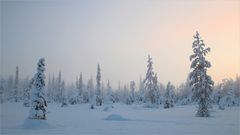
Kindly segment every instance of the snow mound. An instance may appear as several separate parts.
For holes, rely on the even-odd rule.
[[[120,115],[116,114],[112,114],[110,115],[106,118],[104,119],[106,120],[119,121],[126,121],[129,119],[124,118]]]
[[[53,129],[54,127],[48,123],[47,122],[46,120],[40,120],[32,119],[26,118],[28,119],[25,119],[24,123],[21,127],[21,128],[28,129]]]

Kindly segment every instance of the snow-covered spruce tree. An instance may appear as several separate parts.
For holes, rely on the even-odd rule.
[[[219,95],[219,99],[218,106],[219,104],[219,109],[224,110],[226,106],[227,107],[234,106],[236,104],[235,101],[235,95],[237,94],[234,94],[234,80],[232,79],[224,79],[223,78],[222,83],[219,84],[219,89],[218,87]]]
[[[129,89],[127,84],[125,84],[122,91],[120,95],[120,100],[122,100],[122,103],[130,104],[129,95]]]
[[[95,91],[94,93],[94,87],[93,78],[91,77],[88,81],[87,86],[87,90],[89,94],[89,100],[93,101],[91,100],[94,99],[94,95]]]
[[[18,95],[19,97],[19,69],[17,65],[16,70],[15,78],[14,87],[14,101],[17,102],[18,102],[18,97],[19,99]]]
[[[102,80],[101,87],[101,94],[102,102],[104,102],[103,98],[105,94],[105,86],[103,81]]]
[[[83,80],[82,73],[81,71],[79,78],[79,84],[78,82],[79,88],[78,86],[79,90],[78,93],[80,97],[82,95],[83,91]]]
[[[165,101],[164,108],[170,108],[174,106],[173,101],[174,103],[173,98],[173,94],[174,86],[170,84],[172,83],[168,82],[166,89],[165,96]]]
[[[115,99],[114,96],[111,85],[110,86],[110,82],[108,79],[107,85],[105,97],[106,102],[108,102],[115,103]]]
[[[63,107],[68,106],[65,92],[65,81],[62,81],[61,88],[61,107]]]
[[[197,31],[196,34],[194,37],[194,41],[192,46],[193,50],[193,54],[190,56],[191,66],[192,71],[191,71],[189,76],[190,82],[193,92],[193,99],[197,101],[198,103],[198,108],[196,116],[203,117],[209,117],[210,115],[210,113],[209,109],[211,106],[211,102],[210,95],[212,91],[212,86],[213,88],[214,83],[209,75],[207,75],[207,69],[211,67],[211,66],[210,62],[205,59],[205,57],[210,50],[210,48],[205,48],[205,43],[204,45],[203,40],[199,37],[199,33]]]
[[[97,67],[97,71],[96,82],[97,82],[96,89],[96,106],[101,106],[102,104],[102,100],[101,87],[102,89],[101,84],[101,71],[99,63]]]
[[[11,74],[8,79],[6,88],[7,92],[6,94],[8,95],[7,99],[8,101],[13,99],[12,98],[14,94],[14,90],[13,87],[14,89],[14,84],[13,77]]]
[[[118,87],[116,91],[114,92],[114,96],[115,102],[120,102],[120,94],[122,90],[121,81],[119,79],[118,83]]]
[[[64,103],[63,102],[65,95],[65,81],[63,80],[60,85],[59,90],[60,95],[59,93],[60,97],[59,95],[60,100],[59,98],[60,102],[60,103]]]
[[[31,106],[29,118],[32,119],[39,119],[46,120],[46,113],[47,105],[46,100],[45,100],[43,91],[45,87],[45,73],[44,75],[45,67],[45,59],[43,58],[41,58],[38,63],[37,72],[34,77],[33,90],[32,88],[31,97]]]
[[[6,90],[6,86],[7,84],[6,80],[1,77],[0,78],[0,104],[4,102],[5,102],[6,98],[8,95]]]
[[[77,76],[76,79],[76,85],[75,83],[76,86],[77,91],[79,88],[79,80]]]
[[[157,82],[154,82],[154,78],[153,65],[152,59],[149,55],[148,57],[148,62],[147,69],[148,67],[146,75],[144,82],[144,87],[146,91],[145,95],[146,101],[150,101],[152,104],[156,104],[157,102],[156,87],[153,86],[156,84],[153,84]]]
[[[104,94],[104,98],[103,99],[107,102],[109,102],[111,99],[111,87],[109,79],[107,82],[106,92],[105,93],[107,94]]]
[[[3,103],[5,99],[4,100],[5,96],[4,98],[5,91],[3,86],[1,85],[0,86],[0,103]],[[0,83],[1,84],[2,84],[2,82]]]
[[[79,100],[83,103],[88,103],[90,99],[90,91],[88,91],[87,87],[83,82],[83,80],[82,73],[81,73],[79,82],[80,86],[79,85],[80,90],[79,88],[79,93],[81,98],[80,99],[82,100]]]
[[[129,99],[131,103],[135,102],[135,98],[137,98],[135,96],[136,86],[134,81],[131,81],[130,84],[130,92]]]
[[[139,102],[144,102],[145,90],[144,85],[144,81],[143,83],[142,78],[141,75],[139,81],[139,85],[138,98]]]
[[[160,88],[158,84],[158,77],[156,73],[153,78],[153,92],[155,96],[156,104],[160,104],[160,99],[161,101],[160,97],[161,99]]]
[[[235,91],[235,95],[238,97],[240,97],[240,76],[238,75],[236,75],[235,84],[235,89],[234,87]]]
[[[83,86],[84,88],[83,83],[82,73],[81,72],[79,77],[78,84],[78,101],[79,103],[83,103],[84,102],[83,99]]]
[[[57,85],[56,81],[55,76],[53,73],[51,84],[51,94],[53,101],[57,102],[56,101],[56,83]]]
[[[59,103],[61,103],[61,99],[62,95],[61,96],[62,82],[62,75],[60,70],[59,72],[56,82],[57,80],[56,85],[56,91],[55,89],[56,95],[56,100],[55,101]]]

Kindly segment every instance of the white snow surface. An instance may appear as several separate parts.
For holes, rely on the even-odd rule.
[[[44,120],[39,120],[26,118],[23,124],[24,125],[20,125],[19,128],[26,129],[50,129],[55,128],[49,124],[48,121]]]
[[[155,108],[144,108],[143,105],[135,105],[113,104],[114,107],[105,112],[103,109],[110,105],[104,105],[100,107],[95,107],[95,109],[90,109],[90,104],[71,105],[67,107],[60,107],[60,104],[49,104],[47,116],[47,120],[38,122],[27,119],[29,112],[29,108],[24,107],[22,103],[4,103],[0,105],[1,109],[0,113],[0,134],[7,135],[204,135],[240,135],[240,107],[235,107],[227,108],[224,110],[220,110],[214,107],[211,113],[212,117],[206,118],[195,117],[196,110],[196,106],[193,105],[189,106],[176,106],[173,108],[167,109],[163,109],[163,107]]]

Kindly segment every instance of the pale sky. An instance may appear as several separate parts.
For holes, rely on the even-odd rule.
[[[165,0],[90,0],[81,0],[77,1],[67,0],[52,0],[48,1],[44,0],[8,1],[1,0],[1,60],[0,64],[2,77],[6,77],[11,74],[14,75],[16,65],[19,65],[20,77],[33,76],[36,70],[36,64],[39,58],[45,57],[46,61],[46,77],[49,73],[57,75],[58,71],[61,71],[64,79],[68,82],[75,81],[76,77],[82,72],[85,83],[92,75],[95,80],[97,63],[101,64],[102,74],[102,79],[106,83],[109,79],[115,88],[120,79],[122,84],[134,80],[138,83],[140,75],[145,76],[147,60],[147,55],[150,54],[153,59],[154,65],[154,71],[158,74],[160,82],[165,84],[169,81],[176,85],[185,81],[190,70],[190,66],[189,55],[193,54],[191,49],[194,33],[198,30],[206,45],[212,49],[207,58],[212,64],[212,68],[208,72],[216,83],[220,82],[223,78],[235,78],[236,74],[240,74],[240,0],[196,0],[192,1],[188,0]]]

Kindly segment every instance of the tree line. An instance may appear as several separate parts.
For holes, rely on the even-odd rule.
[[[211,63],[206,60],[206,55],[210,52],[210,48],[206,48],[205,45],[198,32],[194,36],[194,41],[192,45],[193,53],[190,57],[191,62],[189,75],[186,82],[177,87],[169,81],[166,86],[158,81],[158,76],[154,71],[153,64],[153,60],[150,55],[147,58],[147,68],[145,77],[143,79],[140,77],[137,88],[135,80],[123,85],[119,82],[117,89],[113,89],[109,80],[105,86],[102,80],[100,64],[97,64],[96,77],[88,79],[87,83],[84,83],[84,79],[82,73],[76,78],[76,82],[69,85],[66,85],[61,72],[55,77],[54,75],[49,75],[47,83],[45,84],[46,77],[44,73],[45,67],[44,58],[40,59],[37,66],[37,73],[31,78],[20,79],[19,74],[19,66],[16,67],[15,76],[11,76],[7,79],[1,78],[0,89],[0,102],[23,102],[24,106],[37,108],[41,110],[45,110],[44,105],[51,102],[60,103],[62,107],[71,104],[78,104],[91,103],[91,107],[93,110],[95,106],[100,106],[104,104],[115,103],[121,102],[127,104],[143,104],[147,107],[159,107],[160,104],[165,108],[170,108],[175,106],[173,105],[179,105],[198,104],[198,110],[196,115],[202,117],[206,117],[210,116],[210,109],[212,104],[217,104],[221,110],[228,106],[240,106],[240,77],[237,75],[235,79],[224,79],[221,83],[214,86],[214,82],[207,73],[207,69],[211,67]],[[45,119],[44,111],[42,111],[44,115],[38,118]]]

